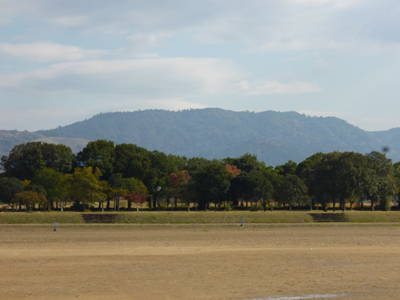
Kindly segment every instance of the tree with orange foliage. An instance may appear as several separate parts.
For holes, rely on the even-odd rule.
[[[42,205],[47,203],[47,201],[46,197],[42,194],[37,192],[31,191],[25,191],[23,192],[17,193],[12,200],[15,203],[22,203],[26,205],[27,211],[31,211],[31,208],[36,204]]]
[[[241,172],[241,170],[236,167],[238,166],[227,164],[225,166],[226,170],[230,173],[232,173],[234,178],[238,176]]]

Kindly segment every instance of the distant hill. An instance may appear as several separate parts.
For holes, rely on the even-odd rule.
[[[213,108],[179,111],[151,110],[128,112],[102,113],[87,120],[51,130],[39,131],[35,133],[46,137],[75,138],[86,140],[104,139],[113,141],[117,144],[124,143],[132,143],[150,150],[155,150],[190,157],[198,156],[209,158],[237,157],[245,153],[256,154],[260,160],[265,161],[267,165],[276,165],[286,163],[289,159],[299,162],[316,152],[347,151],[353,151],[365,153],[375,150],[380,151],[383,146],[388,146],[393,150],[387,155],[395,161],[400,161],[400,128],[379,132],[367,132],[334,117],[311,117],[294,112],[279,112],[269,111],[257,113],[251,112],[236,112]]]
[[[85,147],[89,141],[79,138],[73,138],[51,137],[43,136],[43,135],[26,131],[21,131],[13,130],[9,131],[5,130],[0,130],[0,157],[4,155],[8,155],[11,149],[16,145],[29,142],[40,141],[48,143],[57,144],[62,144],[66,145],[70,147],[75,154]]]

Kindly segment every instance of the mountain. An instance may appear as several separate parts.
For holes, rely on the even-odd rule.
[[[50,130],[39,131],[35,133],[45,137],[78,138],[85,140],[95,140],[100,139],[113,140],[116,144],[125,143],[132,143],[150,150],[155,150],[190,157],[198,156],[208,158],[238,157],[245,153],[256,154],[260,160],[265,161],[267,165],[276,165],[286,163],[289,159],[298,162],[317,152],[346,151],[353,151],[365,153],[375,150],[379,151],[385,146],[390,147],[392,151],[387,155],[395,161],[400,161],[400,128],[377,132],[366,132],[340,119],[333,117],[312,117],[294,112],[281,112],[267,111],[258,113],[252,112],[237,112],[213,108],[177,111],[151,110],[128,112],[102,113],[87,120]]]
[[[73,138],[51,137],[43,136],[43,135],[26,131],[21,131],[13,130],[9,131],[5,130],[0,130],[0,157],[4,155],[8,155],[11,149],[16,145],[29,142],[37,142],[39,141],[49,143],[58,144],[62,144],[66,145],[70,147],[74,153],[76,153],[83,149],[89,141],[79,138]]]

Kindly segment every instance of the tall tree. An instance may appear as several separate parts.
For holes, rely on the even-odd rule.
[[[193,178],[195,183],[194,187],[199,197],[200,201],[199,205],[201,209],[206,209],[210,202],[214,203],[216,209],[217,204],[227,199],[227,197],[230,185],[230,180],[232,179],[233,175],[227,171],[224,165],[220,162],[214,162],[201,168],[198,172],[194,174]]]
[[[376,203],[380,202],[381,209],[386,210],[390,210],[391,206],[391,199],[394,195],[396,191],[396,186],[394,178],[393,165],[391,159],[387,159],[385,154],[380,153],[376,151],[372,151],[372,152],[366,155],[368,159],[368,167],[365,173],[365,177],[364,192],[366,198],[371,200],[371,206],[373,211]]]
[[[64,176],[61,172],[48,168],[44,168],[35,172],[32,183],[38,185],[43,186],[47,193],[47,198],[51,207],[53,208],[53,201],[65,200],[66,196],[67,190],[66,184],[64,180]]]
[[[24,191],[24,185],[22,181],[16,178],[12,178],[4,177],[0,179],[0,202],[10,205],[11,205],[12,209],[13,210],[14,210],[14,206],[12,200],[16,194]]]
[[[276,165],[275,169],[278,173],[280,175],[285,175],[287,174],[294,175],[296,174],[297,166],[298,166],[296,162],[289,160],[286,164],[277,166]]]
[[[97,168],[93,171],[92,167],[85,167],[81,168],[76,168],[73,173],[66,175],[66,180],[70,186],[68,193],[70,199],[72,199],[78,203],[81,203],[84,211],[86,205],[89,205],[99,201],[103,201],[106,199],[106,195],[104,192],[104,186],[99,179],[102,175],[99,169]]]
[[[50,144],[39,142],[28,142],[28,143],[15,146],[11,151],[8,157],[4,155],[1,159],[1,164],[5,171],[6,176],[11,177],[15,177],[21,180],[30,180],[34,177],[35,172],[45,167],[51,168],[60,172],[70,172],[72,169],[74,160],[74,156],[71,149],[67,146]]]
[[[307,194],[307,188],[303,181],[299,177],[289,174],[284,175],[286,176],[282,176],[280,181],[275,192],[275,199],[280,203],[284,205],[289,205],[291,212],[293,203],[300,198]]]
[[[108,179],[114,171],[114,165],[115,155],[114,146],[114,142],[110,141],[102,140],[90,141],[85,148],[77,154],[76,159],[77,166],[84,167],[89,167],[98,168],[101,170],[103,179]]]
[[[234,165],[243,172],[249,172],[266,168],[265,163],[263,162],[258,161],[257,157],[258,156],[247,153],[238,158],[226,158],[222,161],[226,164]]]

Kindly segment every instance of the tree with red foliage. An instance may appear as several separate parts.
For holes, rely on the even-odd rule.
[[[125,199],[130,202],[136,203],[137,205],[137,212],[139,209],[139,203],[142,207],[142,205],[146,200],[146,196],[143,194],[139,192],[133,192],[125,195]]]

